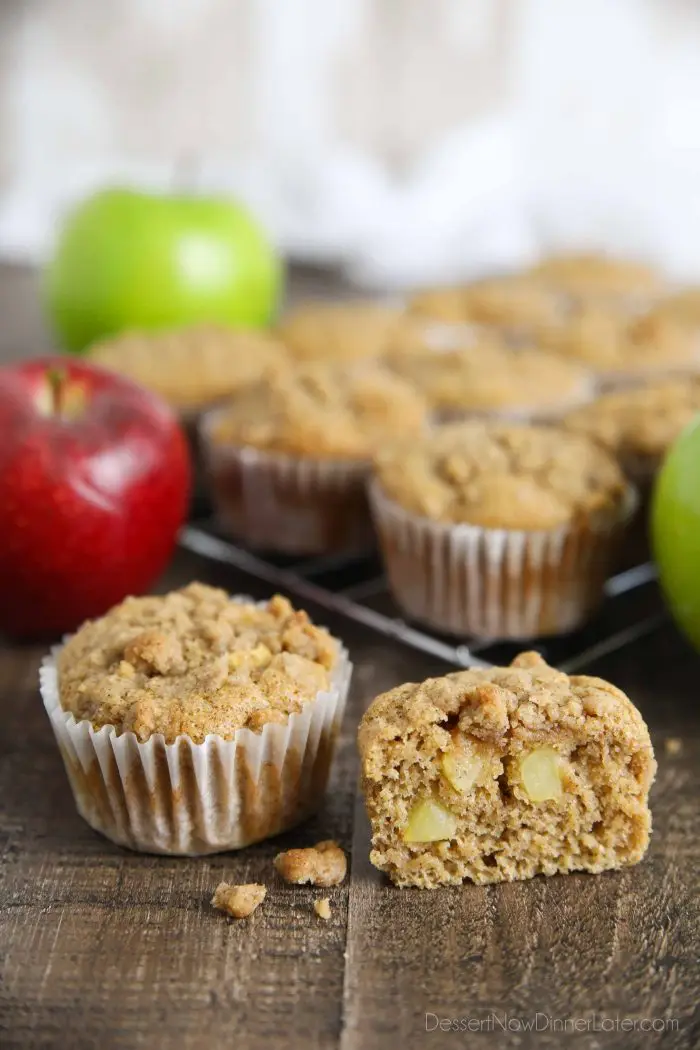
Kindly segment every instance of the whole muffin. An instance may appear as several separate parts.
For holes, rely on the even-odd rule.
[[[221,518],[233,535],[253,547],[296,554],[315,554],[366,550],[374,541],[366,497],[366,480],[373,455],[398,433],[420,436],[426,424],[429,409],[424,398],[406,382],[375,362],[337,364],[313,362],[293,370],[280,371],[268,380],[249,386],[224,407],[205,417],[201,433],[215,502]]]
[[[276,333],[295,359],[302,362],[314,360],[336,362],[352,362],[360,359],[381,357],[400,339],[404,341],[419,338],[419,327],[411,322],[400,307],[370,300],[328,301],[308,300],[293,308],[281,318]]]
[[[547,286],[524,275],[508,275],[452,287],[427,289],[416,293],[409,299],[408,309],[412,315],[447,325],[470,325],[497,331],[504,337],[517,341],[535,339],[542,329],[547,329],[562,321],[566,304],[560,295]]]
[[[552,328],[542,335],[542,342],[549,350],[581,363],[596,373],[605,386],[615,387],[700,368],[700,356],[697,342],[689,331],[672,319],[652,313],[630,318],[598,305],[585,305],[572,313],[565,325]]]
[[[567,414],[562,421],[566,428],[593,438],[616,456],[629,478],[640,486],[649,487],[668,450],[684,428],[700,410],[700,375],[690,374],[607,393],[594,401]]]
[[[164,596],[127,599],[98,620],[86,623],[41,669],[42,695],[60,746],[80,814],[96,829],[120,844],[151,852],[198,854],[239,847],[281,831],[302,820],[316,807],[324,791],[349,679],[347,655],[339,643],[278,595],[265,604],[230,598],[225,592],[196,583]]]
[[[635,503],[635,495],[614,459],[591,439],[553,427],[474,421],[442,427],[418,442],[396,444],[377,456],[371,492],[372,507],[392,590],[400,606],[412,618],[457,635],[497,638],[527,638],[569,631],[583,622],[600,602],[610,563]]]
[[[583,366],[553,354],[534,349],[511,350],[505,347],[479,346],[439,353],[429,352],[395,355],[390,358],[390,365],[396,373],[409,381],[424,394],[432,410],[443,420],[463,418],[475,415],[496,416],[525,419],[549,419],[558,417],[572,407],[590,401],[595,392],[593,377]]]
[[[201,324],[159,332],[128,332],[96,344],[89,351],[91,358],[103,366],[126,376],[160,395],[177,410],[185,415],[196,414],[213,403],[227,397],[243,386],[284,363],[289,357],[281,341],[266,333],[250,330],[238,330],[207,324]]]

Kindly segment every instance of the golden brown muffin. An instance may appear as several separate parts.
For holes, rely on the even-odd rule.
[[[462,671],[418,684],[404,684],[376,698],[362,718],[358,735],[365,799],[372,830],[371,862],[398,885],[429,888],[468,881],[483,884],[577,871],[598,872],[638,863],[646,853],[652,825],[647,796],[657,768],[648,731],[639,711],[619,689],[602,679],[567,675],[548,666],[537,653],[522,653],[510,667]]]
[[[521,639],[565,632],[579,626],[601,601],[605,579],[634,506],[634,494],[614,459],[591,439],[556,428],[474,421],[440,428],[423,440],[393,446],[376,457],[376,476],[370,488],[372,509],[391,588],[400,607],[409,617],[458,636]]]
[[[282,343],[268,333],[250,330],[238,330],[204,324],[161,332],[129,332],[96,344],[90,349],[90,356],[96,363],[124,375],[159,394],[177,410],[183,412],[195,412],[232,394],[246,384],[259,378],[269,370],[281,366],[289,357]]]
[[[520,275],[489,279],[456,287],[428,289],[414,294],[409,302],[409,311],[418,316],[447,324],[468,324],[505,329],[516,334],[535,335],[542,327],[547,328],[562,320],[562,298],[541,283]]]
[[[459,524],[466,523],[492,528],[527,530],[546,530],[565,525],[622,499],[627,485],[615,459],[588,438],[551,427],[473,421],[438,428],[421,441],[398,443],[377,455],[374,468],[383,493],[409,511],[442,523]]]
[[[168,743],[185,734],[194,743],[202,743],[210,733],[229,741],[243,727],[258,733],[267,722],[284,722],[330,685],[330,675],[337,658],[337,645],[326,631],[312,625],[304,611],[295,611],[287,600],[277,595],[264,606],[230,599],[226,592],[197,583],[163,596],[128,598],[97,621],[87,622],[62,648],[58,663],[61,707],[79,720],[87,720],[96,728],[113,725],[118,733],[133,732],[140,742],[160,733]]]
[[[213,444],[242,446],[315,459],[369,460],[376,450],[398,433],[420,434],[427,418],[427,402],[413,387],[381,365],[367,361],[351,363],[310,362],[295,369],[281,370],[267,380],[249,386],[238,394],[227,406],[216,413],[208,433]]]
[[[700,359],[697,342],[684,327],[671,319],[652,313],[629,319],[604,307],[587,305],[574,313],[566,323],[543,334],[543,341],[550,350],[586,365],[607,381],[618,383],[700,367]]]
[[[323,360],[341,362],[382,356],[400,336],[407,338],[412,334],[401,309],[384,303],[367,300],[330,302],[309,300],[290,310],[281,320],[276,333],[298,361]]]
[[[568,294],[585,297],[608,296],[650,296],[658,293],[663,286],[662,276],[652,267],[639,261],[619,258],[602,253],[573,253],[546,257],[529,271],[529,275],[536,279],[542,279]]]
[[[567,429],[590,436],[613,453],[633,480],[649,479],[660,465],[667,451],[683,429],[700,411],[700,376],[692,374],[687,376],[651,382],[642,386],[611,392],[565,416],[563,424]]]
[[[660,317],[671,320],[682,325],[697,334],[700,329],[700,287],[692,286],[683,289],[662,299],[654,309],[653,314]]]
[[[510,350],[504,347],[478,345],[472,348],[443,352],[406,353],[390,357],[390,365],[396,373],[409,381],[424,394],[433,410],[469,414],[473,413],[532,416],[549,416],[561,414],[566,408],[590,400],[594,392],[593,377],[583,366],[559,356],[534,349]]]

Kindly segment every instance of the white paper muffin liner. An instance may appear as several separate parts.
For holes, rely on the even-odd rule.
[[[591,515],[589,521],[546,531],[521,531],[439,523],[410,512],[386,496],[376,478],[370,484],[370,499],[392,593],[405,614],[435,629],[461,636],[519,640],[568,632],[585,621],[602,599],[603,587],[623,533],[637,505],[635,488],[630,487],[620,505]]]
[[[202,447],[216,512],[222,524],[235,538],[256,549],[298,555],[317,555],[329,553],[359,553],[371,550],[376,544],[366,493],[369,465],[362,461],[340,461],[305,458],[212,441],[210,436],[211,416],[202,421]]]
[[[113,725],[95,729],[88,720],[78,722],[60,706],[57,665],[58,645],[43,661],[40,671],[40,689],[64,762],[79,813],[91,827],[119,845],[143,852],[192,856],[237,849],[292,828],[315,812],[323,801],[336,741],[342,720],[352,669],[347,652],[339,643],[339,658],[330,687],[289,717],[286,724],[267,723],[259,733],[240,728],[230,741],[211,734],[200,745],[183,735],[169,745],[159,733],[141,743],[133,732],[118,733]]]

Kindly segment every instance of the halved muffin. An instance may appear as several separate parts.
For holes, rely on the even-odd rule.
[[[464,882],[491,883],[573,871],[599,872],[640,862],[647,848],[652,824],[647,795],[657,769],[648,731],[639,712],[621,690],[603,680],[585,676],[568,676],[548,666],[537,653],[523,653],[507,668],[462,671],[420,683],[402,685],[376,698],[364,715],[358,733],[364,795],[372,831],[371,862],[398,885],[428,888]]]

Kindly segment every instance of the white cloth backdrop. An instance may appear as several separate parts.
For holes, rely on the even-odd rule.
[[[342,262],[361,284],[388,286],[440,279],[515,264],[540,250],[570,243],[601,245],[656,258],[680,277],[700,277],[700,6],[692,0],[323,0],[3,0],[0,12],[0,256],[35,259],[48,252],[57,218],[72,201],[104,182],[131,182],[160,188],[181,185],[240,194],[260,213],[284,248],[301,257]]]

